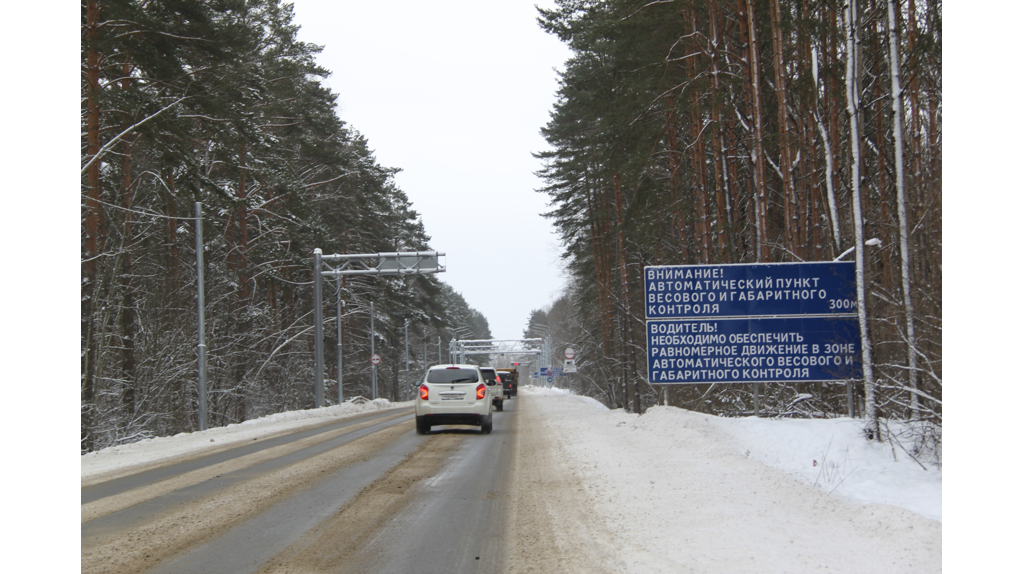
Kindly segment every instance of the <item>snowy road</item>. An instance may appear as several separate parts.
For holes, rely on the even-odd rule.
[[[506,447],[516,417],[514,407],[495,415],[494,432],[484,436],[469,427],[438,427],[428,437],[414,434],[411,408],[390,409],[255,440],[239,440],[214,451],[176,457],[170,464],[148,463],[140,469],[128,467],[85,482],[82,491],[82,572],[227,573],[308,571],[313,572],[492,572],[504,562],[503,493],[507,491],[510,447]]]
[[[225,573],[327,572],[686,573],[782,572],[941,572],[942,533],[941,514],[941,471],[889,460],[885,451],[842,431],[857,421],[789,421],[722,419],[674,408],[654,407],[642,416],[609,410],[591,399],[527,386],[494,417],[494,433],[482,436],[470,427],[446,427],[424,437],[414,434],[410,403],[354,405],[282,414],[238,425],[117,447],[82,457],[82,572]],[[842,465],[829,466],[832,477],[813,475],[815,484],[786,469],[826,462],[820,454],[843,445]],[[889,504],[856,502],[883,497]]]

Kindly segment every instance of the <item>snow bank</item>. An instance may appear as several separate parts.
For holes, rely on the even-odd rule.
[[[613,548],[620,565],[608,569],[615,572],[782,573],[817,571],[930,573],[941,571],[942,523],[906,508],[915,505],[929,515],[941,517],[940,497],[923,505],[908,500],[933,471],[904,472],[914,461],[888,459],[860,438],[857,422],[724,419],[670,407],[653,407],[643,416],[595,407],[593,401],[554,389],[520,389],[524,401],[521,416],[548,438],[561,475],[585,492],[594,511],[601,517],[600,546]],[[856,485],[857,499],[820,480],[816,491],[799,469],[808,455],[807,464],[835,462],[841,467],[828,471]],[[828,447],[830,435],[839,454],[836,461]]]
[[[716,417],[708,417],[713,423],[731,436],[735,447],[749,457],[781,470],[791,477],[829,492],[865,503],[877,503],[898,506],[936,520],[942,521],[942,471],[929,465],[922,467],[894,444],[865,440],[862,431],[865,422],[849,418],[829,419],[790,419],[778,420],[750,417],[729,419]]]
[[[196,452],[205,449],[222,447],[226,444],[244,441],[324,423],[334,419],[341,419],[372,411],[413,406],[413,401],[393,403],[385,399],[377,399],[372,401],[349,402],[324,408],[282,412],[228,426],[144,440],[128,444],[110,447],[81,456],[81,478],[85,478],[113,470]]]
[[[875,503],[897,506],[938,521],[942,521],[942,471],[929,465],[923,468],[894,444],[866,441],[862,435],[863,421],[848,418],[828,419],[770,419],[753,417],[735,418],[716,417],[673,407],[653,407],[642,416],[631,415],[620,409],[611,411],[592,398],[573,395],[573,400],[603,409],[621,426],[648,432],[669,444],[680,439],[680,432],[699,421],[721,431],[732,446],[747,457],[779,470],[799,481],[831,494],[864,503]],[[520,386],[520,394],[543,396],[567,396],[571,394],[567,389]]]

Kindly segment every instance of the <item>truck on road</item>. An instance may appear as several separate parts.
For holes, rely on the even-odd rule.
[[[496,370],[501,380],[504,395],[506,399],[517,395],[518,381],[519,374],[516,367],[510,368],[497,368]]]

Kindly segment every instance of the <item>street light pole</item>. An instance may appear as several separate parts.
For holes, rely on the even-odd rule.
[[[374,314],[373,301],[370,302],[371,344],[371,358],[375,353],[375,339]],[[376,365],[371,363],[371,396],[374,401],[377,397],[376,389]]]
[[[197,346],[198,358],[199,430],[207,429],[207,366],[207,350],[205,342],[205,312],[203,256],[204,244],[202,233],[202,207],[200,202],[195,202],[196,224],[196,246],[198,301],[198,342]]]
[[[404,332],[405,338],[405,378],[404,385],[399,397],[400,400],[404,399],[407,391],[409,380],[408,382],[409,370],[409,356],[408,333],[408,319],[406,319]]]
[[[338,404],[345,402],[345,396],[342,390],[342,380],[344,377],[341,371],[341,308],[345,306],[345,302],[341,300],[341,277],[338,277],[338,299],[335,305],[338,318]]]
[[[314,320],[314,352],[316,358],[314,368],[314,399],[316,408],[321,408],[323,404],[323,374],[324,370],[323,361],[323,329],[322,320]],[[322,251],[318,247],[314,251],[314,309],[322,309],[323,302],[322,297],[322,276],[321,271]]]

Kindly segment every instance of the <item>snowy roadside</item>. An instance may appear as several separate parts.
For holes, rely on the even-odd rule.
[[[591,398],[577,396],[573,399],[603,409],[621,425],[625,422],[667,442],[673,441],[677,430],[693,425],[695,420],[701,420],[721,430],[736,450],[747,457],[779,470],[796,480],[829,493],[860,502],[898,506],[941,522],[942,518],[942,471],[930,465],[925,469],[888,443],[872,443],[861,438],[862,421],[847,418],[810,420],[806,419],[723,418],[691,412],[673,407],[653,407],[643,417],[606,409],[601,403]],[[566,396],[570,393],[565,389],[522,386],[519,392],[529,395]]]
[[[918,469],[927,479],[903,468],[916,462],[886,459],[883,451],[857,449],[856,425],[827,425],[819,429],[781,423],[804,421],[724,420],[675,408],[657,407],[640,416],[608,409],[596,401],[560,390],[519,386],[523,413],[553,439],[561,473],[585,492],[600,521],[616,562],[609,572],[799,572],[818,569],[835,572],[940,572],[942,556],[942,523],[896,505],[911,506],[941,518],[941,497],[914,495],[916,484],[941,491],[941,476],[934,485],[929,471]],[[813,484],[816,477],[798,468],[805,456],[820,456],[818,449],[844,453],[838,465],[852,485],[842,496],[834,484]]]
[[[155,462],[161,459],[196,453],[213,448],[222,448],[231,444],[268,436],[351,417],[368,412],[414,406],[412,401],[393,403],[385,399],[356,403],[349,402],[324,408],[283,412],[264,417],[222,427],[164,437],[159,437],[107,448],[81,456],[81,476],[83,480],[93,476],[128,467]]]

